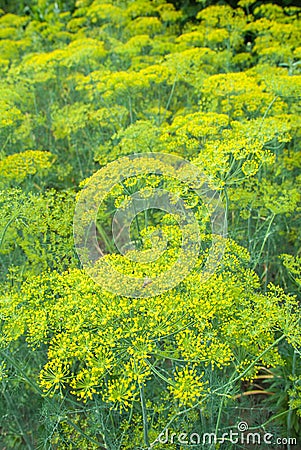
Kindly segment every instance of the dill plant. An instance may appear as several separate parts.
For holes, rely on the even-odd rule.
[[[154,443],[164,429],[174,432],[223,432],[243,418],[252,426],[273,427],[274,435],[287,436],[298,433],[300,418],[300,199],[300,99],[301,93],[300,8],[264,4],[253,9],[249,1],[240,1],[236,10],[226,5],[201,6],[191,19],[166,0],[105,0],[77,0],[67,11],[59,1],[56,8],[49,2],[33,2],[31,15],[0,13],[0,70],[2,78],[0,108],[0,166],[1,360],[1,446],[8,448],[91,449],[175,448],[174,444]],[[199,275],[209,247],[210,233],[203,229],[204,244],[195,269],[174,289],[149,299],[118,296],[95,284],[80,267],[73,245],[72,222],[77,195],[96,170],[119,157],[136,153],[162,152],[176,154],[192,162],[205,173],[213,187],[222,194],[228,212],[229,236],[225,241],[225,254],[211,278],[202,284]],[[165,179],[148,176],[117,187],[98,216],[99,240],[110,254],[106,255],[122,272],[145,276],[146,266],[126,262],[116,251],[110,235],[111,215],[136,188],[166,187],[182,194],[194,213],[204,218],[190,191]],[[150,267],[157,274],[176,257],[180,235],[172,219],[154,212],[137,218],[134,236],[150,249],[149,233],[162,228],[170,240],[166,254]],[[287,396],[281,397],[283,387],[287,387]]]

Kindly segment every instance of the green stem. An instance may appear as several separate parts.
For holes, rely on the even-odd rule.
[[[158,436],[159,437],[160,434],[164,434],[165,431],[169,429],[170,426],[176,418],[180,416],[193,410],[199,406],[199,402],[187,409],[181,411],[175,414],[166,425],[162,431]],[[157,438],[150,444],[149,448],[151,449],[156,445],[159,443],[158,440],[159,439]]]
[[[271,422],[288,413],[291,410],[286,410],[272,417],[262,424],[258,425],[260,426],[249,427],[248,430],[251,430],[264,429],[266,425],[267,425]]]
[[[213,393],[217,392],[221,389],[232,385],[237,381],[241,380],[249,371],[252,367],[254,367],[257,362],[272,348],[283,340],[286,336],[287,335],[282,335],[276,340],[267,348],[257,357],[255,359],[244,371],[244,372],[238,375],[237,377],[230,381],[220,388],[217,388]]]
[[[229,391],[230,387],[230,385],[225,391],[223,396],[222,397],[219,408],[217,420],[215,430],[215,435],[217,436],[218,434],[219,426],[221,418],[222,411],[225,397]],[[233,372],[233,374],[231,376],[230,381],[234,378],[235,372]]]
[[[22,437],[25,442],[26,446],[29,450],[33,449],[25,431],[24,431],[20,422],[18,419],[16,411],[17,411],[17,409],[13,403],[11,399],[10,395],[6,390],[4,384],[3,382],[3,395],[5,399],[10,410],[11,411],[16,423]]]
[[[272,107],[275,101],[277,100],[278,96],[275,96],[267,108],[262,118],[262,120],[259,127],[258,131],[261,131],[261,129],[266,118],[268,113]]]
[[[63,418],[61,421],[61,422],[65,422],[69,424],[71,426],[81,435],[90,442],[97,445],[100,450],[106,450],[105,447],[99,445],[99,442],[95,440],[88,435],[77,425],[74,422],[67,418]]]
[[[173,96],[176,84],[176,80],[177,82],[176,78],[173,83],[171,91],[165,108],[167,111],[169,107]],[[165,118],[166,113],[165,111],[164,118]]]
[[[172,386],[174,386],[174,383],[170,380],[168,379],[163,375],[147,360],[144,361],[149,365],[149,366],[152,371],[161,379],[169,385]]]
[[[108,250],[112,253],[115,253],[115,251],[112,243],[108,237],[107,234],[101,224],[100,224],[98,220],[96,223],[97,232],[98,231],[105,244],[106,245]]]
[[[150,446],[150,445],[148,433],[147,411],[146,406],[144,391],[144,388],[142,384],[139,384],[140,397],[141,403],[142,412],[143,424],[143,430],[145,446],[146,445],[148,449]]]
[[[0,248],[2,247],[3,241],[8,228],[15,219],[17,219],[18,216],[13,216],[6,224],[4,228],[3,232],[0,239]]]
[[[287,450],[291,450],[291,448],[289,436],[291,431],[292,425],[292,413],[293,411],[290,406],[287,418],[287,437],[288,439]],[[296,355],[297,353],[295,349],[294,350],[292,365],[292,377],[294,377],[296,372]]]
[[[260,259],[261,255],[263,251],[267,240],[270,234],[270,230],[274,219],[275,217],[275,213],[273,213],[270,220],[266,233],[261,246],[259,253],[253,266],[253,269],[254,271]]]
[[[4,356],[5,359],[9,361],[14,368],[21,374],[23,378],[35,391],[37,393],[40,395],[44,395],[42,391],[37,384],[32,381],[25,373],[16,361],[5,352],[0,350],[0,351]]]

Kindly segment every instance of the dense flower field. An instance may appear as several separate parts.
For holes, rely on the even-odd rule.
[[[241,0],[236,10],[227,5],[206,5],[202,0],[187,12],[164,0],[77,0],[74,12],[63,11],[56,2],[38,1],[33,14],[16,15],[0,11],[0,267],[0,336],[0,449],[108,449],[187,449],[301,448],[288,440],[301,436],[301,331],[300,327],[301,245],[301,154],[300,150],[301,44],[300,8],[263,4],[253,9],[251,0]],[[203,174],[210,189],[220,196],[227,220],[227,233],[214,234],[204,205],[189,184],[174,179],[172,173],[133,173],[106,196],[97,216],[97,237],[105,259],[122,273],[145,280],[140,290],[148,295],[121,295],[96,282],[82,266],[73,239],[73,218],[78,200],[95,173],[121,158],[137,154],[165,154],[188,161]],[[182,235],[174,216],[152,208],[136,216],[131,231],[137,246],[130,254],[157,255],[151,262],[127,258],[118,252],[111,231],[113,213],[129,204],[137,189],[145,198],[158,187],[181,197],[199,224],[202,244],[193,268],[171,288],[156,293],[150,280],[167,271],[177,259]],[[262,439],[264,432],[273,435],[272,441],[233,442],[229,439],[203,442],[204,432],[220,437],[231,429],[236,430],[239,422]],[[209,276],[202,279],[203,268],[214,237],[223,250]],[[168,239],[164,251],[159,252],[162,233]],[[241,428],[240,440],[249,434]]]

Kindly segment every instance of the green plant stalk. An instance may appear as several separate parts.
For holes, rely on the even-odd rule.
[[[245,369],[243,373],[239,374],[237,377],[232,380],[228,381],[223,387],[219,388],[216,389],[216,390],[212,392],[215,393],[217,392],[221,389],[231,385],[237,381],[241,380],[249,371],[262,357],[265,354],[272,348],[283,340],[286,336],[287,335],[283,334],[276,340],[258,356],[257,356],[251,364]]]
[[[266,118],[268,113],[272,107],[275,101],[277,100],[278,96],[279,95],[276,95],[268,106],[262,118],[262,120],[259,127],[258,131],[261,131],[261,129]]]
[[[77,432],[90,442],[96,444],[100,450],[106,450],[105,447],[99,445],[99,442],[95,440],[88,435],[79,427],[73,422],[69,419],[67,418],[63,418],[61,422],[65,422],[64,421],[74,428]]]
[[[283,416],[283,415],[288,414],[290,410],[285,410],[287,411],[282,411],[282,412],[272,417],[262,424],[258,426],[250,427],[247,429],[251,430],[264,429],[266,425],[267,425],[276,419]]]
[[[154,373],[161,379],[167,383],[168,385],[173,386],[174,386],[174,383],[170,380],[169,380],[156,369],[155,369],[154,365],[153,365],[147,360],[144,361],[149,365],[149,366],[153,372]]]
[[[287,418],[287,437],[288,439],[287,450],[291,450],[291,446],[289,437],[291,428],[292,414],[293,411],[290,406]],[[296,350],[294,349],[293,359],[292,364],[292,377],[294,377],[296,372]]]
[[[189,408],[179,412],[174,415],[167,424],[164,428],[160,434],[164,433],[169,427],[176,418],[184,414],[193,410],[199,406],[199,402]],[[152,449],[158,442],[156,438],[151,444],[150,443],[149,449]]]
[[[261,246],[258,256],[254,264],[252,269],[255,270],[256,267],[258,263],[262,253],[267,240],[270,234],[270,230],[274,219],[275,217],[275,213],[272,213],[272,214],[267,230]]]
[[[113,253],[114,253],[114,248],[105,231],[102,226],[101,226],[99,222],[97,222],[96,225],[97,230],[101,236],[101,237],[104,241],[108,249]]]
[[[4,228],[3,232],[0,239],[0,248],[2,247],[3,241],[6,233],[9,227],[18,216],[13,216],[6,224]]]
[[[27,436],[25,431],[24,431],[20,422],[18,419],[17,414],[14,412],[12,411],[16,411],[16,408],[13,403],[9,394],[10,393],[7,393],[3,382],[2,381],[3,387],[3,394],[8,406],[13,413],[13,417],[14,417],[16,423],[22,437],[25,442],[26,446],[29,450],[33,450],[33,448]]]
[[[34,390],[34,391],[40,395],[44,394],[43,393],[39,386],[35,383],[27,376],[19,365],[13,358],[8,355],[3,351],[0,352],[4,355],[4,358],[8,360],[17,371],[19,371],[21,374],[23,378]]]
[[[148,433],[147,411],[146,406],[144,388],[142,384],[139,384],[139,388],[141,404],[142,413],[143,423],[143,432],[145,445],[146,445],[148,449],[150,446],[149,438]]]
[[[222,395],[222,397],[219,408],[217,420],[215,430],[215,435],[217,436],[219,428],[222,412],[224,401],[224,399],[228,392],[229,392],[230,386],[225,390],[223,397]],[[235,373],[234,371],[230,378],[230,382],[234,377]]]

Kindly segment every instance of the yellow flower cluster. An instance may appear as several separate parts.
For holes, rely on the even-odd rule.
[[[2,185],[14,183],[18,184],[22,182],[27,176],[31,175],[47,173],[53,164],[54,159],[54,155],[46,151],[29,150],[24,152],[14,154],[6,157],[0,161],[0,171],[1,175],[0,186]]]
[[[256,292],[259,285],[257,275],[243,267],[249,256],[245,250],[234,243],[228,242],[222,268],[205,283],[200,284],[198,269],[192,272],[180,288],[183,294],[173,291],[146,299],[133,299],[115,296],[102,290],[82,271],[74,269],[64,273],[46,272],[36,277],[31,277],[22,285],[20,294],[17,290],[11,292],[8,300],[5,294],[1,299],[1,310],[4,321],[3,342],[9,343],[25,332],[28,343],[36,348],[43,342],[48,345],[48,361],[40,374],[40,383],[46,394],[51,395],[69,385],[73,393],[85,401],[97,394],[114,407],[128,409],[139,394],[139,386],[157,378],[166,383],[174,400],[190,406],[207,392],[204,386],[207,380],[198,368],[210,365],[216,371],[235,363],[236,354],[245,349],[247,361],[264,353],[260,361],[273,366],[281,360],[275,348],[271,349],[276,331],[290,333],[292,340],[298,316],[293,311],[297,304],[294,299],[281,292],[262,295]],[[172,375],[173,369],[168,360],[182,361],[188,364],[182,371],[178,366],[174,375],[174,381],[166,376],[167,372]],[[287,309],[291,308],[289,328],[285,328]]]

